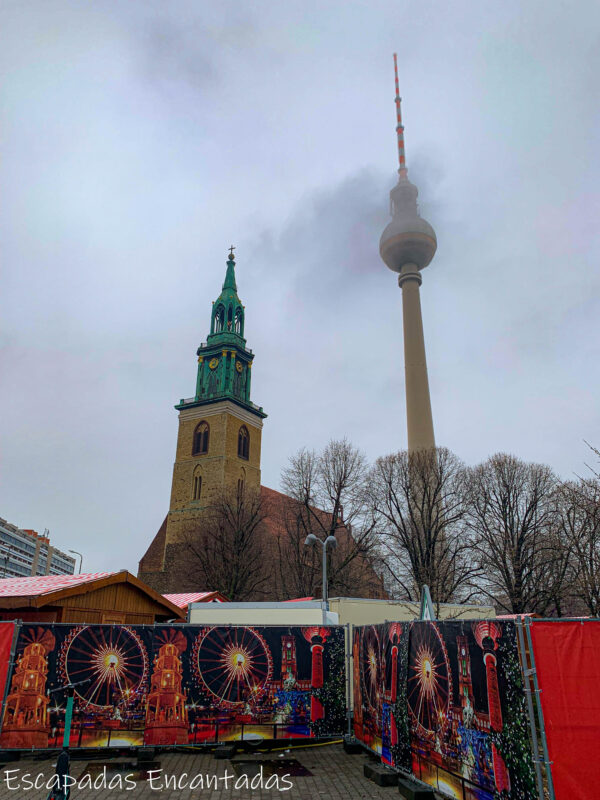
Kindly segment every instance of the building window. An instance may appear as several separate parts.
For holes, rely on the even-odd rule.
[[[237,488],[238,498],[242,497],[244,493],[244,482],[243,478],[239,478],[237,484]]]
[[[224,326],[224,308],[220,305],[217,309],[215,313],[214,322],[214,332],[218,333],[222,331]]]
[[[193,444],[193,455],[208,454],[209,442],[209,426],[204,420],[197,425],[194,433]]]
[[[241,308],[237,307],[235,315],[235,332],[240,335],[243,335],[242,326],[243,317]]]
[[[238,457],[248,460],[249,456],[249,435],[248,430],[246,426],[242,426],[239,430],[238,437]]]
[[[193,495],[192,500],[201,500],[202,484],[202,475],[195,475],[193,481]]]

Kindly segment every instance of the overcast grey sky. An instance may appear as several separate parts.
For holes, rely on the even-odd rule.
[[[421,211],[438,233],[438,253],[424,274],[421,292],[436,439],[472,464],[499,450],[549,464],[564,478],[583,471],[590,456],[583,439],[600,444],[597,394],[600,388],[599,155],[600,7],[597,2],[309,2],[209,2],[4,0],[0,5],[2,270],[0,423],[2,451],[0,515],[24,528],[49,529],[54,545],[83,551],[85,571],[136,567],[168,508],[177,426],[174,402],[194,394],[197,347],[208,333],[211,303],[220,292],[229,244],[236,244],[238,289],[246,308],[247,343],[255,352],[252,397],[268,414],[263,433],[263,483],[276,488],[288,456],[302,446],[321,447],[332,437],[347,436],[371,458],[406,447],[400,289],[377,253],[396,170],[393,52],[398,52],[409,174],[420,190]]]

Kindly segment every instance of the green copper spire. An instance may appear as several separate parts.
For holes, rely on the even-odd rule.
[[[232,246],[228,255],[226,274],[219,297],[213,302],[211,318],[211,328],[205,344],[200,345],[197,351],[198,361],[198,370],[195,397],[180,402],[176,408],[219,402],[228,399],[263,417],[267,415],[250,401],[251,368],[254,357],[251,350],[247,349],[244,334],[245,311],[237,292],[234,255]]]
[[[229,258],[227,262],[227,268],[225,280],[222,288],[224,292],[227,289],[232,290],[237,296],[237,288],[235,276],[235,263],[233,251],[235,249],[232,245],[230,248]]]
[[[243,339],[244,327],[244,308],[238,295],[235,274],[235,263],[232,246],[228,257],[226,274],[221,293],[213,305],[211,321],[211,330],[207,340],[211,342],[216,335],[226,344],[232,340],[228,337],[232,335]]]

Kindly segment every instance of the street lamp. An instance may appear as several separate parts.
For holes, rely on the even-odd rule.
[[[73,554],[79,556],[80,559],[79,568],[78,574],[81,574],[82,564],[82,554],[76,551],[72,550],[68,550],[68,552]]]
[[[322,571],[322,599],[328,610],[328,593],[327,570],[327,548],[335,549],[337,546],[337,541],[334,536],[330,535],[323,541],[312,533],[305,538],[304,546],[313,546],[317,543],[321,545],[323,550]]]

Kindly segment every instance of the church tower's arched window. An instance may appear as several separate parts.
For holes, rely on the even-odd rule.
[[[232,329],[232,323],[233,313],[232,306],[229,306],[228,311],[227,331],[231,331]]]
[[[202,420],[197,426],[194,433],[193,442],[193,448],[192,455],[199,455],[208,453],[209,443],[209,437],[210,431],[208,423]]]
[[[243,313],[242,308],[238,307],[235,314],[235,333],[239,334],[239,335],[243,336]]]
[[[238,457],[242,458],[246,460],[249,458],[249,435],[248,430],[246,426],[242,426],[239,430],[238,437]]]
[[[221,305],[219,305],[216,310],[214,316],[213,332],[218,333],[222,331],[224,327],[224,307]]]
[[[237,492],[238,500],[241,500],[243,497],[245,489],[245,484],[246,472],[244,468],[241,468],[240,475],[237,482]]]
[[[193,479],[192,496],[192,500],[200,500],[202,492],[202,475],[199,473],[195,474]]]

